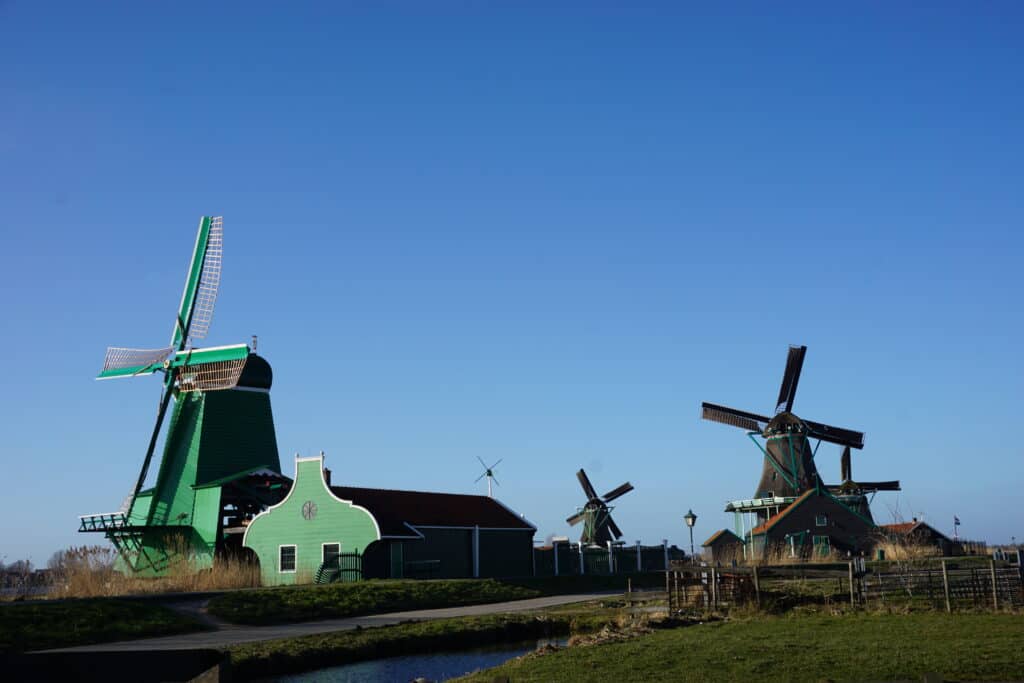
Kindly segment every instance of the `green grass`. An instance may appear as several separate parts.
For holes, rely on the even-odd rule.
[[[155,604],[117,599],[84,599],[47,602],[19,603],[0,606],[0,652],[16,652],[91,644],[119,640],[175,634],[203,630],[204,626],[197,621]]]
[[[263,589],[230,593],[214,598],[207,607],[210,613],[229,622],[258,625],[344,617],[399,611],[448,607],[531,598],[540,595],[539,590],[503,584],[493,580],[446,580],[430,581],[408,580],[386,580]]]
[[[625,589],[627,577],[586,576],[512,580],[478,579],[444,580],[376,580],[337,584],[284,587],[239,591],[216,597],[209,603],[208,611],[222,620],[238,624],[261,625],[355,616],[400,611],[460,606],[517,600],[550,595]],[[657,586],[664,579],[656,575],[633,576],[634,588],[644,584]]]
[[[1019,678],[1024,636],[1024,616],[1011,614],[964,614],[917,613],[911,614],[867,614],[759,617],[656,632],[626,642],[588,647],[570,648],[544,656],[517,660],[459,680],[487,682],[504,677],[516,682],[541,681],[641,680],[646,681],[729,681],[767,679],[783,681],[846,681],[916,679],[931,671],[953,680],[1005,680]]]

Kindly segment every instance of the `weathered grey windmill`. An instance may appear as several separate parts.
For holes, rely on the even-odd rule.
[[[586,502],[577,512],[565,520],[572,526],[584,521],[580,542],[585,545],[597,545],[606,546],[608,541],[614,541],[623,536],[621,529],[616,525],[610,514],[612,509],[608,504],[635,488],[628,482],[623,484],[610,491],[603,496],[599,497],[584,470],[580,469],[576,475],[579,482],[587,498]]]
[[[243,344],[198,349],[193,345],[209,331],[220,281],[223,249],[223,223],[220,217],[202,217],[169,345],[159,349],[108,348],[99,379],[123,378],[164,373],[158,413],[135,486],[119,512],[80,517],[80,531],[104,533],[119,551],[125,568],[157,575],[168,569],[175,555],[187,554],[197,567],[208,566],[234,535],[239,547],[244,519],[276,499],[281,482],[279,461],[269,398],[272,374],[269,364]],[[152,488],[143,490],[168,408],[174,400],[174,410],[166,436],[158,475]]]
[[[763,454],[762,472],[753,499],[760,501],[781,500],[773,506],[770,502],[764,509],[755,510],[761,520],[771,515],[771,508],[792,500],[808,489],[822,484],[814,462],[816,447],[811,447],[809,438],[837,444],[846,448],[863,449],[865,435],[861,432],[837,427],[800,418],[792,411],[807,346],[790,346],[787,361],[773,417],[769,417],[707,402],[702,403],[702,418],[744,429]],[[758,437],[765,438],[765,446],[761,446]]]

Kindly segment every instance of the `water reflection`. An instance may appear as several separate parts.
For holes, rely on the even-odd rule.
[[[566,639],[543,639],[541,640],[497,645],[455,652],[445,652],[388,658],[333,667],[272,679],[276,681],[291,683],[404,683],[419,678],[440,682],[478,670],[497,666],[512,658],[520,656],[545,645],[565,645]]]

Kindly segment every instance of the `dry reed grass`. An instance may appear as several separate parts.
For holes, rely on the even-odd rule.
[[[163,576],[152,578],[122,572],[117,569],[118,554],[113,548],[99,546],[87,546],[73,547],[56,554],[50,564],[53,579],[46,597],[55,598],[109,597],[136,594],[180,592],[195,592],[255,587],[260,585],[258,565],[234,557],[218,558],[212,567],[201,568],[193,552],[182,542],[173,542],[169,567]]]

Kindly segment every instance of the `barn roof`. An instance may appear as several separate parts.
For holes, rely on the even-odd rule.
[[[495,499],[486,496],[337,486],[331,486],[331,491],[338,497],[367,509],[377,521],[382,536],[415,537],[420,535],[412,527],[476,527],[491,529],[537,530],[534,526]]]
[[[817,492],[813,488],[808,490],[798,497],[788,506],[778,514],[750,531],[752,535],[757,535],[764,534],[774,526],[792,511],[802,504]]]
[[[833,504],[839,506],[868,524],[872,527],[876,526],[871,520],[839,500],[826,489],[811,488],[807,490],[777,515],[751,530],[751,535],[761,535],[766,533],[770,530],[791,512],[813,497],[817,497],[824,501],[829,501]]]
[[[923,521],[917,521],[880,525],[881,529],[887,532],[908,535],[919,529],[923,529],[931,533],[948,541],[951,541],[948,536],[937,530]]]
[[[702,547],[707,547],[712,545],[723,538],[723,536],[730,541],[744,543],[743,539],[729,529],[722,529],[711,535],[702,545]],[[730,536],[733,538],[728,538]]]

